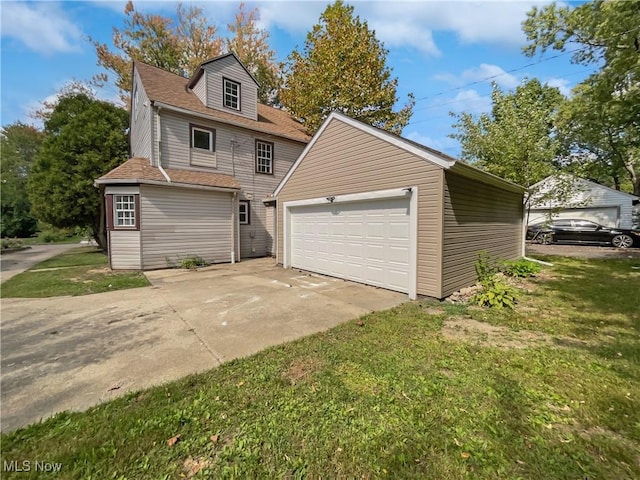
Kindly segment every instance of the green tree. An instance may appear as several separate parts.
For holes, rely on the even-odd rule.
[[[596,0],[574,7],[558,7],[555,3],[541,8],[533,7],[523,25],[529,43],[524,49],[525,54],[532,56],[538,52],[543,53],[550,49],[565,51],[569,48],[573,51],[573,63],[598,66],[598,71],[582,82],[565,111],[564,120],[569,129],[566,140],[576,149],[590,152],[603,170],[608,170],[616,186],[621,183],[615,179],[626,174],[633,186],[634,194],[640,194],[640,9],[637,1],[612,1]],[[576,135],[573,139],[569,138],[569,133]]]
[[[181,4],[177,4],[175,25],[171,18],[155,14],[143,14],[136,10],[132,1],[128,1],[125,7],[125,25],[123,29],[114,28],[112,39],[115,50],[111,50],[108,45],[91,38],[90,39],[96,50],[98,65],[103,67],[115,77],[115,84],[119,90],[122,101],[128,105],[131,85],[132,61],[136,59],[182,76],[190,76],[202,61],[219,55],[222,51],[223,40],[218,36],[217,30],[204,15],[201,8],[191,5],[187,9]],[[93,78],[94,85],[101,86],[109,80],[109,75],[104,73]]]
[[[543,85],[535,78],[520,84],[513,93],[505,93],[494,83],[492,94],[492,109],[490,113],[481,115],[478,119],[467,113],[456,114],[457,121],[453,126],[458,132],[450,136],[460,141],[462,148],[461,159],[486,171],[527,188],[529,193],[525,199],[528,207],[530,198],[539,198],[539,193],[530,188],[535,184],[558,171],[558,163],[564,152],[561,139],[557,137],[554,126],[558,108],[565,99],[557,88]],[[559,185],[553,198],[546,196],[544,200],[561,200],[569,194],[565,185]]]
[[[460,141],[462,148],[462,159],[498,176],[528,188],[556,171],[558,158],[562,152],[562,143],[554,133],[554,124],[557,111],[564,98],[557,88],[543,85],[536,79],[531,79],[518,86],[513,93],[505,93],[494,83],[492,94],[492,109],[490,113],[481,115],[477,120],[468,113],[454,115],[458,120],[453,126],[458,132],[450,136]]]
[[[102,248],[106,247],[103,234],[104,214],[102,210],[103,202],[99,191],[94,185],[94,180],[126,160],[128,152],[127,130],[128,126],[128,115],[125,110],[107,102],[97,100],[84,93],[69,93],[60,97],[56,105],[45,121],[45,139],[32,168],[27,185],[33,213],[37,218],[60,228],[82,227],[90,229],[94,238]]]
[[[391,71],[386,65],[387,52],[364,21],[354,14],[354,8],[338,0],[326,8],[319,21],[307,35],[303,52],[294,50],[288,58],[284,85],[280,92],[280,101],[292,114],[302,120],[309,132],[313,133],[332,111],[338,111],[372,125],[399,134],[410,119],[415,101],[411,94],[407,104],[397,113],[393,109],[396,102],[397,78],[391,78]]]
[[[15,122],[2,128],[0,135],[0,173],[2,221],[1,237],[29,237],[37,231],[37,220],[30,212],[31,207],[27,195],[27,180],[36,156],[42,144],[44,134],[35,127],[19,122]]]
[[[624,102],[612,97],[610,89],[603,85],[603,77],[592,83],[585,81],[574,88],[572,98],[564,104],[560,112],[558,126],[564,137],[568,148],[572,153],[572,161],[567,165],[567,169],[609,185],[619,190],[624,186],[640,195],[640,181],[638,141],[638,127],[620,118],[627,114],[628,109]]]
[[[258,97],[259,101],[265,104],[277,104],[277,91],[279,87],[279,77],[275,59],[275,53],[270,47],[268,42],[269,36],[268,32],[257,27],[257,22],[259,18],[259,10],[256,8],[250,11],[245,10],[245,4],[241,2],[233,23],[227,25],[231,36],[224,41],[228,52],[234,52],[249,71],[259,83]]]

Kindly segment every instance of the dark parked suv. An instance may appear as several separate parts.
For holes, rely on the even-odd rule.
[[[558,219],[550,222],[540,223],[529,226],[527,232],[527,239],[537,243],[545,244],[554,243],[569,243],[611,245],[621,248],[640,247],[640,231],[607,227],[598,224],[587,220],[577,219]]]

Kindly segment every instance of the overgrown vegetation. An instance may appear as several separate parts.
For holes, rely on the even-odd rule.
[[[525,278],[534,276],[541,271],[542,268],[540,264],[524,259],[520,259],[516,261],[506,261],[502,263],[501,270],[504,274],[510,277]]]
[[[193,269],[202,266],[204,266],[208,263],[203,259],[196,255],[185,257],[185,258],[181,259],[180,263],[180,267],[184,269]]]
[[[67,295],[83,295],[146,286],[150,285],[143,273],[135,272],[129,272],[117,273],[110,270],[107,264],[107,256],[101,251],[93,247],[82,247],[70,250],[50,259],[39,263],[31,269],[16,276],[3,283],[0,292],[0,297],[23,297],[38,298]]]
[[[2,238],[1,243],[1,249],[4,250],[9,250],[22,248],[24,244],[22,240],[17,238]]]
[[[500,262],[491,258],[487,252],[479,252],[478,259],[475,264],[475,268],[478,282],[479,290],[472,298],[472,302],[478,305],[493,308],[514,308],[516,302],[517,290],[506,282],[500,272]],[[511,272],[517,271],[513,266],[509,265],[505,267]]]
[[[408,303],[388,311],[373,313],[334,329],[225,364],[220,368],[97,406],[84,413],[69,413],[3,436],[1,462],[42,458],[63,464],[58,478],[259,478],[377,477],[445,479],[553,478],[614,480],[640,477],[640,407],[638,365],[640,361],[640,300],[637,294],[639,275],[630,261],[554,259],[555,266],[528,280],[527,291],[514,310],[476,309],[427,301]],[[496,325],[511,335],[518,346],[501,348],[487,338],[471,339],[463,325],[455,335],[443,335],[443,329],[456,319],[461,326],[471,317],[482,323]],[[533,335],[547,334],[552,341],[542,346],[528,340]],[[37,478],[38,472],[4,473],[7,478]]]

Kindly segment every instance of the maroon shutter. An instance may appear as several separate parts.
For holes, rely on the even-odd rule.
[[[134,194],[135,208],[135,228],[138,232],[140,230],[141,218],[140,198],[140,194],[136,194],[135,196]]]
[[[106,202],[106,218],[107,230],[110,231],[114,230],[114,214],[113,195],[109,194],[105,196]]]

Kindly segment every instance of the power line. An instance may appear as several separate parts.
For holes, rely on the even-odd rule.
[[[550,61],[575,52],[582,50],[581,48],[575,48],[575,49],[556,54],[525,65],[508,70],[501,73],[490,76],[447,90],[438,93],[417,98],[416,102],[429,99],[464,89],[471,86],[483,83],[493,79],[535,66],[545,62]],[[603,39],[601,40],[610,40],[635,31],[640,30],[640,26],[639,26]]]
[[[415,108],[413,111],[415,112],[420,111],[430,110],[449,105],[464,102],[470,100],[466,98],[461,98],[463,99],[458,99],[431,105],[424,106],[419,108]],[[554,77],[554,79],[565,79],[568,77],[583,74],[590,69],[585,69],[580,71],[566,74],[559,76]],[[416,123],[422,122],[421,120]]]
[[[487,81],[525,69],[560,57],[577,51],[580,49],[574,49],[576,50],[567,51],[539,61],[530,63],[523,66],[514,68],[507,71],[480,79],[460,86],[431,95],[424,96],[416,99],[416,102],[425,100],[457,91],[467,88],[471,86],[487,82]]]

